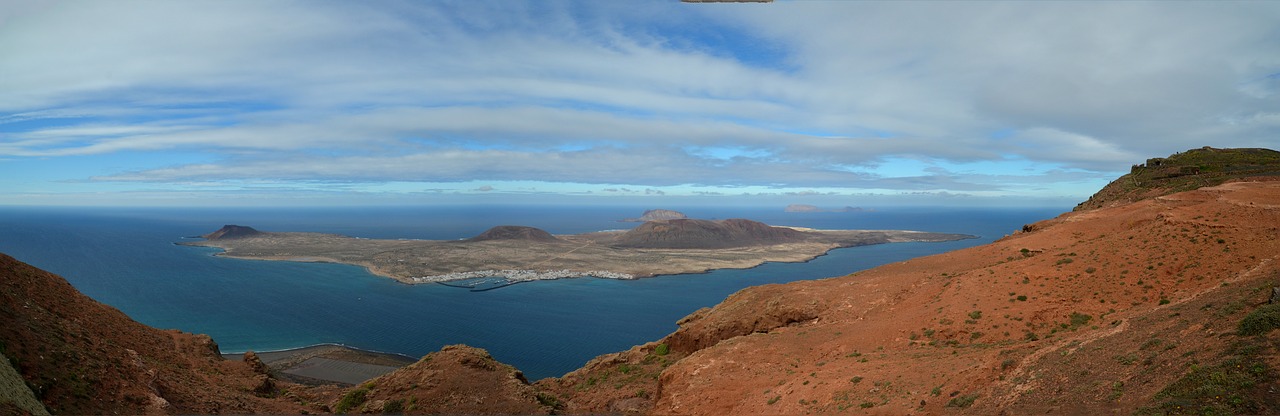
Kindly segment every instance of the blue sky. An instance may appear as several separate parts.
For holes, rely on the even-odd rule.
[[[1078,202],[1143,159],[1198,147],[1278,147],[1280,124],[1280,3],[1165,2],[777,2],[770,4],[687,4],[671,1],[607,2],[239,2],[8,2],[0,4],[0,205],[327,205],[555,202],[664,204],[969,205],[1062,205]]]

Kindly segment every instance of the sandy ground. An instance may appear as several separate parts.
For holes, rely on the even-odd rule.
[[[353,385],[391,372],[415,362],[415,359],[401,355],[360,350],[338,345],[319,345],[309,347],[279,351],[256,353],[261,360],[272,370],[289,380],[305,384],[334,384]],[[223,354],[228,360],[241,360],[244,354]]]

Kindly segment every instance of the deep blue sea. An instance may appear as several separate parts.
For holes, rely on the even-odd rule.
[[[211,232],[226,224],[248,225],[264,231],[310,231],[371,238],[449,239],[471,237],[495,225],[528,225],[563,234],[634,227],[617,219],[639,216],[644,208],[614,207],[463,207],[290,209],[92,208],[32,208],[0,207],[0,251],[64,277],[84,293],[148,325],[211,335],[225,352],[268,351],[328,343],[419,357],[446,345],[462,343],[487,349],[495,358],[520,368],[531,379],[563,375],[594,357],[658,339],[676,329],[675,321],[700,308],[717,304],[730,294],[748,286],[839,276],[879,265],[991,242],[1031,222],[1050,218],[1070,208],[882,208],[869,212],[827,213],[784,213],[780,208],[672,207],[698,219],[748,218],[772,224],[831,229],[904,229],[975,234],[979,239],[940,243],[901,243],[840,249],[806,263],[770,263],[748,270],[721,270],[703,274],[666,276],[628,281],[587,278],[523,283],[481,293],[439,285],[405,285],[348,265],[243,260],[214,257],[216,250],[173,245],[185,237]]]

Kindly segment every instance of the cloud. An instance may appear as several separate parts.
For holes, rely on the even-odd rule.
[[[600,184],[626,184],[638,186],[754,186],[762,184],[779,187],[800,183],[816,186],[891,189],[945,189],[968,190],[991,189],[987,185],[968,183],[942,176],[884,177],[863,172],[829,169],[808,164],[740,159],[727,162],[705,160],[660,149],[623,149],[609,148],[562,152],[547,152],[491,149],[477,150],[452,148],[397,156],[312,156],[305,159],[283,160],[268,158],[230,163],[199,163],[92,177],[97,182],[151,182],[155,183],[234,180],[250,180],[265,178],[287,181],[370,182],[393,181],[456,182],[520,179],[524,180]],[[642,193],[646,191],[623,187],[603,189],[607,192],[626,193]]]
[[[517,5],[492,2],[386,3],[203,2],[127,4],[103,2],[69,5],[30,3],[0,11],[0,133],[0,158],[66,160],[120,157],[114,168],[89,174],[95,182],[169,184],[266,180],[279,183],[452,182],[525,180],[606,185],[605,194],[658,193],[665,186],[876,189],[961,192],[1011,192],[1025,186],[1078,189],[1080,183],[1100,184],[1142,159],[1202,146],[1272,147],[1280,127],[1280,45],[1273,40],[1280,7],[1273,4],[1047,3],[954,4],[793,2],[708,9],[673,3],[649,3],[641,7],[594,2]],[[986,173],[936,168],[916,174],[886,174],[884,167],[903,159],[933,163],[996,166]],[[201,154],[200,163],[172,162],[178,154]],[[1011,173],[1012,166],[1035,165],[1027,173]]]

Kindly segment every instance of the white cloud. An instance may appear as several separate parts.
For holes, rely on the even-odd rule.
[[[103,2],[67,4],[24,3],[0,13],[0,157],[107,157],[124,152],[154,154],[156,161],[94,176],[96,181],[153,182],[252,180],[311,182],[525,180],[623,185],[643,190],[670,185],[869,188],[959,192],[1005,190],[1024,184],[1077,183],[1090,174],[1104,177],[1143,159],[1201,146],[1274,146],[1280,102],[1274,99],[1280,65],[1280,44],[1273,40],[1280,7],[1269,3],[918,3],[796,2],[703,8],[673,3],[622,5],[592,2],[531,5],[483,2],[385,4],[381,3],[206,2],[160,3]],[[1019,180],[1009,173],[965,174],[934,170],[924,176],[880,177],[871,168],[896,159],[977,162],[1033,161],[1043,167]],[[175,165],[158,160],[171,152],[208,152],[207,163]]]

